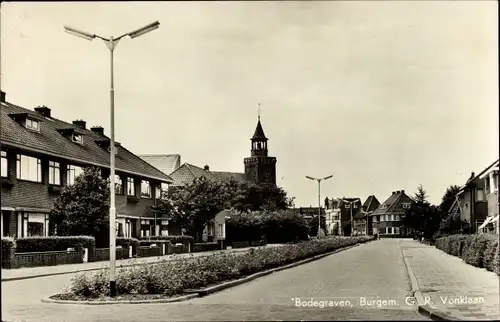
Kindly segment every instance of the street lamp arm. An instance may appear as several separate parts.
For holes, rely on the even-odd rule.
[[[305,177],[308,179],[312,180],[316,180],[318,179],[308,176]]]
[[[331,176],[328,176],[322,179],[322,180],[326,180],[332,178],[333,176],[334,175],[329,175]]]
[[[73,35],[90,41],[97,37],[95,34],[93,34],[83,31],[67,26],[64,26],[65,31],[68,33]]]

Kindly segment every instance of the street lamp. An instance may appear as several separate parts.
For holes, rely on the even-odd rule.
[[[66,26],[64,28],[66,32],[75,36],[91,41],[95,38],[103,39],[110,51],[110,117],[111,121],[110,136],[110,206],[109,210],[110,226],[110,297],[116,297],[116,282],[115,278],[116,264],[116,239],[115,228],[116,224],[115,185],[115,151],[114,128],[114,63],[113,56],[114,50],[122,38],[128,36],[133,39],[153,30],[159,28],[160,23],[157,21],[148,25],[136,30],[122,35],[116,38],[111,37],[108,39],[95,34],[89,33]]]
[[[333,177],[333,175],[332,175],[322,178],[315,178],[308,176],[306,176],[307,179],[314,180],[318,182],[318,206],[319,204],[318,213],[318,239],[320,239],[321,223],[321,202],[320,187],[321,181],[329,179]]]
[[[346,201],[344,196],[344,198],[342,199],[345,203],[350,205],[350,225],[351,227],[350,232],[350,236],[353,236],[353,232],[354,228],[353,227],[353,223],[352,204],[356,203],[358,201],[356,200],[350,201]]]

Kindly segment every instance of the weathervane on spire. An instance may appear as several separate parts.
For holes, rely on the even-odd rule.
[[[258,120],[260,121],[261,106],[260,105],[262,104],[258,103]]]

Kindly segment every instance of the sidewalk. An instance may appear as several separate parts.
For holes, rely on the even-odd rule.
[[[16,280],[32,278],[55,275],[69,274],[78,272],[98,270],[101,269],[109,268],[109,261],[102,261],[86,263],[49,266],[28,268],[10,269],[1,269],[1,281],[4,282]],[[258,248],[256,247],[246,247],[248,248],[229,249],[225,250],[202,252],[168,255],[157,257],[152,257],[118,260],[116,260],[116,268],[159,262],[165,260],[179,260],[191,257],[208,256],[215,254],[247,252],[250,248]],[[281,246],[280,244],[270,244],[264,247],[276,247]]]
[[[416,241],[406,240],[401,243],[404,258],[407,264],[413,290],[417,291],[415,295],[420,300],[418,304],[423,307],[424,314],[435,313],[437,318],[441,317],[450,320],[496,320],[500,317],[499,304],[500,300],[499,293],[499,276],[492,272],[466,264],[461,258],[450,255],[432,246],[422,244]],[[420,291],[422,296],[418,296]],[[428,302],[424,303],[427,298]]]

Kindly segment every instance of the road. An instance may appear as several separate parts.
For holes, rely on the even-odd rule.
[[[40,298],[60,292],[70,282],[72,275],[64,275],[6,282],[2,282],[2,309],[3,321],[191,321],[256,320],[426,320],[423,316],[417,313],[415,306],[407,304],[406,299],[410,294],[410,284],[402,257],[400,240],[380,240],[340,252],[316,261],[272,274],[218,293],[184,302],[165,304],[105,305],[94,306],[40,303]],[[319,305],[322,300],[326,307],[305,307],[296,305],[297,298],[304,302],[315,300]],[[372,306],[363,305],[363,301],[369,304],[370,300],[386,300],[385,305],[378,307],[375,301]]]

